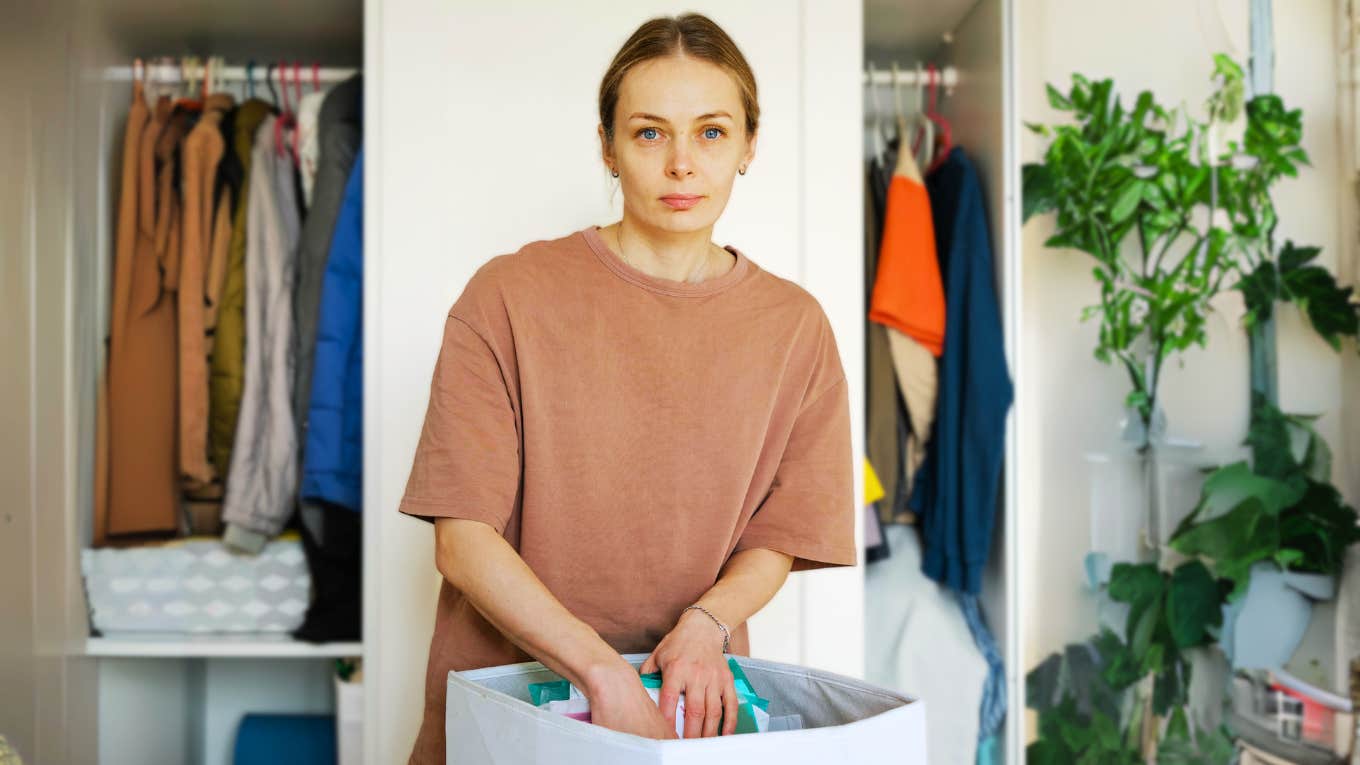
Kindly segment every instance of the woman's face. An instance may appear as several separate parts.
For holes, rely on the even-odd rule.
[[[755,150],[755,136],[746,137],[745,118],[736,81],[726,70],[708,62],[683,56],[649,60],[630,69],[621,83],[612,146],[605,140],[603,126],[598,128],[606,161],[618,172],[628,218],[648,226],[677,233],[711,228],[725,208],[739,167],[748,167]]]

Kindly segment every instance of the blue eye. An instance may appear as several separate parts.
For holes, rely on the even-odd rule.
[[[644,135],[646,133],[657,133],[657,129],[650,127],[641,129],[638,133],[638,135],[643,137],[647,140],[653,140],[653,139]]]
[[[725,131],[721,128],[715,127],[710,127],[705,129],[705,135],[710,131],[714,131],[718,133],[718,136],[713,136],[710,140],[716,140],[723,135],[725,135]]]

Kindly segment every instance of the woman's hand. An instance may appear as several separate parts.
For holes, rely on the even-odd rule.
[[[708,616],[696,609],[684,613],[674,629],[664,638],[639,670],[644,674],[661,670],[663,685],[660,694],[660,710],[666,721],[674,728],[677,703],[682,692],[685,697],[684,739],[719,735],[719,720],[723,721],[721,735],[730,735],[736,731],[738,704],[733,677],[722,652],[723,634]]]
[[[650,697],[632,666],[624,663],[621,670],[597,673],[586,691],[590,704],[592,723],[614,730],[655,739],[678,739],[673,720],[669,722],[663,717],[658,706]]]

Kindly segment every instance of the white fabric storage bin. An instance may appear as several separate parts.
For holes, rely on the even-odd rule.
[[[237,554],[216,538],[196,537],[139,547],[82,549],[82,570],[92,625],[104,635],[135,633],[290,633],[300,626],[309,603],[311,582],[302,546],[295,533],[289,532],[268,543],[258,555]]]
[[[715,765],[722,763],[809,765],[836,762],[926,764],[925,706],[922,701],[851,678],[805,667],[735,656],[757,693],[770,701],[770,716],[801,715],[804,729],[697,739],[660,741],[622,733],[536,708],[529,703],[528,684],[561,679],[538,661],[449,673],[446,712],[447,760],[452,765],[628,765],[652,763],[662,765]],[[636,668],[646,660],[647,654],[623,655]]]

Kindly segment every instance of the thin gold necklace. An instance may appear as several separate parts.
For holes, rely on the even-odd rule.
[[[638,269],[627,256],[622,245],[621,238],[621,231],[622,227],[621,224],[616,227],[615,233],[616,241],[620,255],[627,265],[635,269]],[[705,280],[701,279],[696,282],[693,282],[687,279],[686,281],[690,283],[699,283]]]

